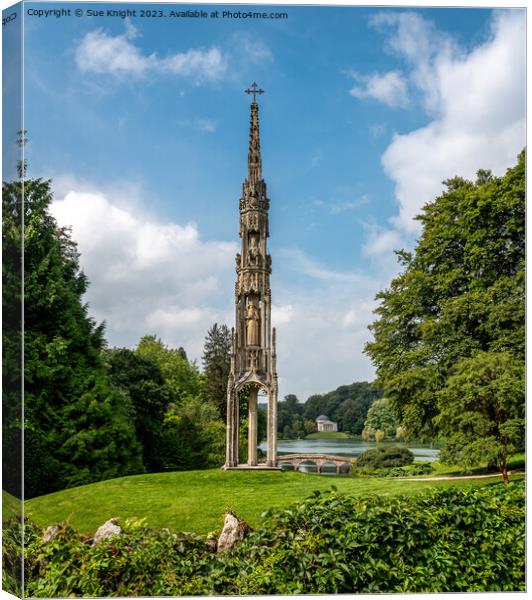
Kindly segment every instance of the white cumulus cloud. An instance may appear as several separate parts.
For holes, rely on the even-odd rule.
[[[408,96],[407,83],[399,71],[390,71],[383,74],[375,74],[368,76],[357,74],[353,74],[354,78],[363,85],[356,85],[352,87],[349,93],[353,96],[362,99],[371,98],[381,102],[393,108],[400,107],[406,107],[408,104]]]
[[[83,71],[101,74],[126,75],[140,78],[150,72],[171,74],[192,79],[196,82],[218,79],[227,71],[227,61],[220,48],[200,49],[190,48],[183,52],[178,52],[165,57],[158,57],[156,53],[146,54],[133,41],[137,36],[137,30],[129,25],[124,34],[113,36],[100,29],[87,33],[83,38],[76,50],[76,63],[79,69]]]
[[[60,226],[70,227],[81,255],[81,264],[90,282],[86,299],[89,303],[91,315],[98,321],[106,320],[107,336],[112,345],[134,346],[143,334],[155,333],[174,346],[182,346],[194,357],[200,357],[203,340],[208,328],[215,322],[229,322],[232,317],[232,295],[224,292],[233,288],[233,272],[236,244],[220,241],[202,241],[195,223],[180,224],[155,220],[141,213],[138,208],[118,206],[110,195],[92,190],[70,189],[62,198],[53,202],[50,210]]]
[[[418,90],[421,103],[431,120],[424,127],[402,134],[396,133],[382,157],[384,170],[394,183],[400,213],[391,221],[396,229],[411,233],[418,231],[419,225],[413,218],[425,203],[434,199],[443,189],[442,181],[456,175],[473,179],[478,168],[490,169],[498,176],[516,162],[517,155],[525,144],[525,61],[526,57],[525,34],[525,13],[521,10],[506,10],[494,12],[488,39],[467,52],[447,35],[437,31],[432,23],[415,13],[381,13],[371,21],[374,25],[389,33],[386,47],[409,66],[409,83]]]

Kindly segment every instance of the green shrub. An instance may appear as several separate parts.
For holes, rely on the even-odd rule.
[[[404,477],[408,474],[406,470],[400,467],[396,467],[390,468],[379,469],[378,474],[377,472],[377,477]]]
[[[412,470],[411,473],[413,475],[421,475],[433,473],[434,469],[430,463],[420,463],[422,464],[415,465]]]
[[[204,540],[163,530],[151,530],[141,522],[123,522],[124,534],[93,546],[90,538],[63,526],[53,542],[44,543],[41,534],[28,543],[26,595],[35,597],[220,595],[445,592],[524,591],[525,537],[525,506],[524,481],[498,484],[472,490],[447,489],[415,497],[350,497],[334,491],[313,496],[284,510],[268,511],[261,526],[233,549],[219,554],[210,552]]]
[[[387,446],[371,449],[366,451],[357,457],[355,466],[367,469],[376,469],[388,467],[399,467],[407,465],[413,462],[414,456],[410,450],[402,446]]]

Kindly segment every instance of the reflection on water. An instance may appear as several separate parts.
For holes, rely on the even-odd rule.
[[[305,439],[301,440],[279,440],[278,445],[278,453],[283,454],[287,454],[298,453],[344,455],[351,457],[355,457],[367,450],[376,447],[375,442],[367,441],[363,441],[360,439]],[[438,449],[429,447],[411,446],[407,444],[407,446],[414,454],[415,460],[422,461],[431,462],[437,459]],[[264,441],[260,446],[261,450],[266,450],[266,444]],[[385,442],[381,445],[394,445],[396,442]]]

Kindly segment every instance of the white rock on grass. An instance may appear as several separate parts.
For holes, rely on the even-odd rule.
[[[217,545],[217,551],[220,552],[233,547],[244,539],[250,528],[244,520],[239,519],[234,515],[229,512],[225,514],[223,530],[219,537]]]
[[[118,519],[116,518],[111,518],[105,523],[99,527],[94,536],[93,545],[98,543],[103,540],[109,539],[115,536],[121,536],[123,533],[123,529],[118,525],[114,522]]]
[[[46,529],[43,536],[43,542],[46,543],[53,541],[61,529],[59,525],[51,525],[46,528]]]

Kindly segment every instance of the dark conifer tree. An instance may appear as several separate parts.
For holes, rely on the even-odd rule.
[[[204,390],[205,398],[213,403],[217,406],[224,421],[226,418],[227,385],[230,369],[231,333],[226,325],[219,326],[216,322],[208,331],[205,341],[203,357],[203,364],[205,376]]]
[[[34,496],[69,486],[140,471],[142,467],[140,448],[135,439],[132,423],[133,408],[127,398],[110,387],[101,360],[101,351],[104,345],[103,325],[97,325],[88,315],[87,308],[82,299],[89,283],[80,269],[77,250],[66,229],[60,229],[48,210],[52,201],[51,182],[38,179],[25,179],[23,191],[20,181],[3,183],[3,212],[8,235],[4,237],[4,281],[12,282],[20,268],[22,219],[24,223],[24,327],[25,496]],[[20,358],[20,347],[16,339],[17,317],[10,315],[13,320],[3,339],[8,341],[4,353],[4,364],[11,390],[21,383],[21,372],[15,367]]]
[[[2,418],[3,482],[3,489],[17,497],[22,499],[22,378],[21,374],[22,362],[22,248],[21,232],[22,210],[22,196],[16,189],[10,190],[13,184],[4,184],[3,189],[2,216],[2,390]]]

